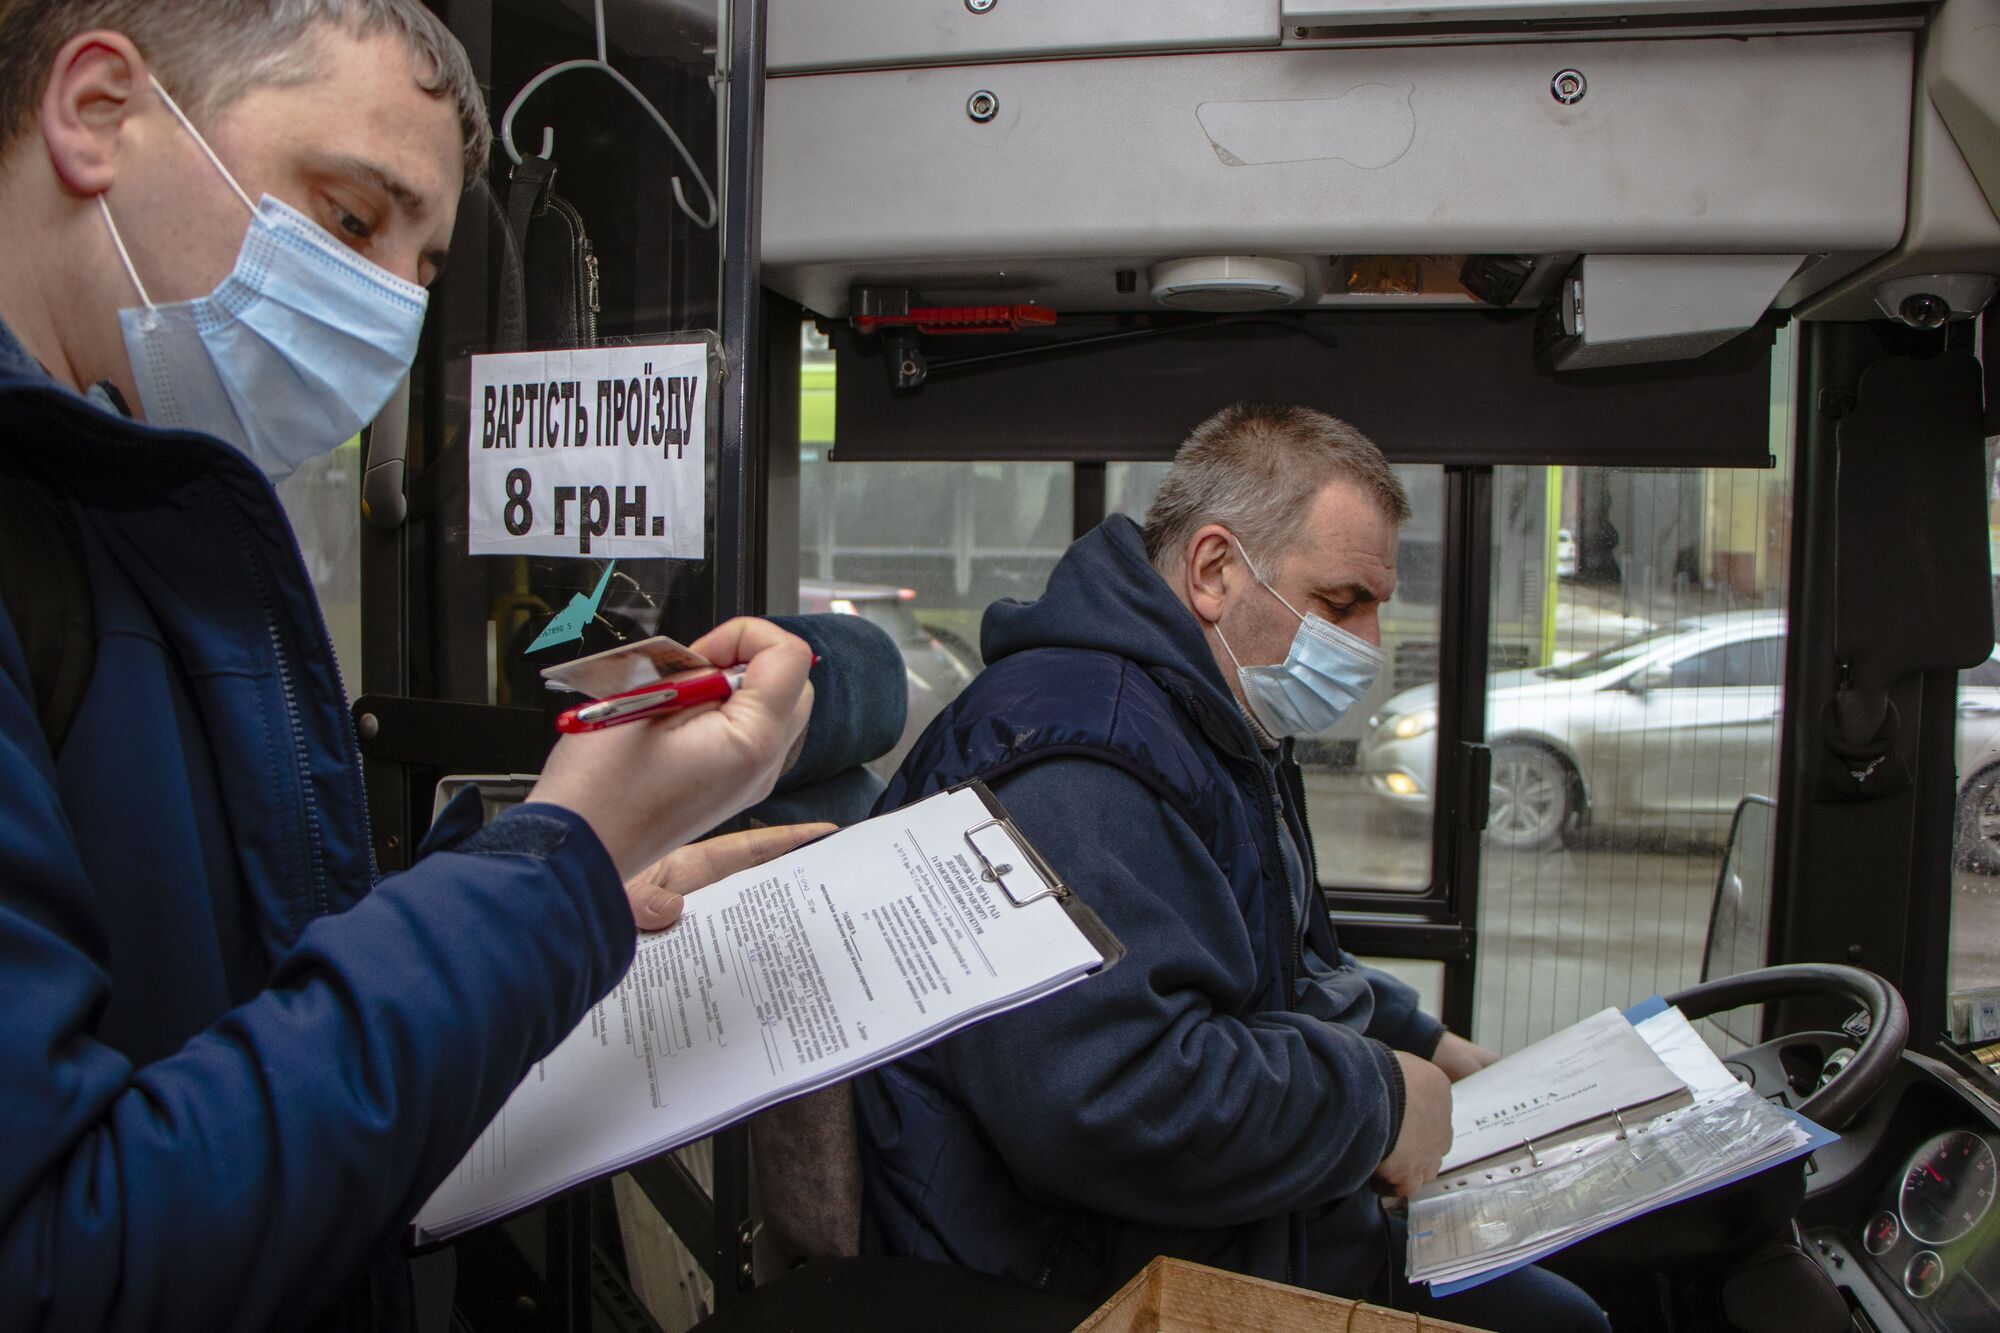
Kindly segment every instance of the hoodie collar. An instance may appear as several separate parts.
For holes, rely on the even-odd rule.
[[[1069,547],[1052,572],[1043,596],[1033,601],[1001,600],[988,609],[982,627],[981,649],[987,663],[1033,648],[1065,647],[1110,653],[1142,665],[1180,700],[1218,749],[1245,759],[1260,756],[1261,748],[1236,698],[1223,677],[1200,624],[1147,558],[1141,530],[1128,516],[1115,514]]]

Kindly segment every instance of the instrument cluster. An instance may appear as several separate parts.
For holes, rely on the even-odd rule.
[[[1995,1243],[1994,1201],[2000,1189],[2000,1159],[1992,1136],[1970,1129],[1951,1129],[1930,1137],[1912,1152],[1861,1229],[1860,1242],[1886,1280],[1941,1330],[1985,1328],[1992,1308],[1987,1295],[2000,1265],[2000,1244]],[[1962,1322],[1962,1314],[1979,1318],[1979,1323]]]

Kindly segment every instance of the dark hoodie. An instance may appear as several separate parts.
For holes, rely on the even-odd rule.
[[[970,1030],[858,1083],[865,1180],[865,1244],[877,1251],[945,1260],[1081,1296],[1106,1295],[1158,1253],[1353,1295],[1381,1297],[1389,1258],[1380,1207],[1365,1186],[1401,1128],[1402,1086],[1389,1046],[1428,1055],[1442,1031],[1407,987],[1340,952],[1320,895],[1300,891],[1311,862],[1288,763],[1259,748],[1194,619],[1147,561],[1137,526],[1117,515],[1068,550],[1038,602],[995,604],[983,625],[988,670],[924,733],[877,808],[888,809],[977,776],[987,779],[1029,837],[1129,948],[1123,964],[1073,989]],[[1302,943],[1336,966],[1303,983]]]

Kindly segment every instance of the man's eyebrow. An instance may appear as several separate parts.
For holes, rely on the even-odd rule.
[[[1378,595],[1372,587],[1356,582],[1317,586],[1313,594],[1330,605],[1343,601],[1359,604],[1365,604],[1388,600],[1389,595]]]
[[[402,179],[376,163],[352,155],[332,154],[325,158],[323,164],[325,168],[366,182],[389,196],[396,205],[415,219],[423,219],[430,210],[422,194]]]

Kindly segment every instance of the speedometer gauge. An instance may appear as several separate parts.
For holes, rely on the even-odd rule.
[[[1899,1210],[1905,1230],[1916,1240],[1931,1245],[1949,1244],[1966,1235],[1984,1219],[1993,1204],[1999,1172],[1993,1148],[1977,1133],[1962,1130],[1943,1133],[1919,1147],[1905,1168],[1899,1199]]]

